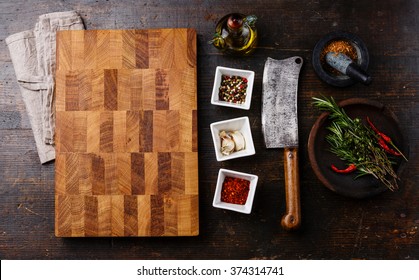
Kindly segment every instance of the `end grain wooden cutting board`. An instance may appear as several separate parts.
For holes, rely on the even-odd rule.
[[[55,222],[55,235],[61,237],[108,236],[198,236],[199,226],[198,203],[198,172],[196,70],[196,32],[191,29],[157,29],[153,30],[113,30],[61,31],[57,33],[56,114]]]

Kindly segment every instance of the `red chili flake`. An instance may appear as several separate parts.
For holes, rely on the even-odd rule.
[[[229,177],[227,176],[224,180],[221,193],[221,201],[224,202],[235,204],[243,205],[246,203],[250,187],[250,181],[244,179],[238,178]]]

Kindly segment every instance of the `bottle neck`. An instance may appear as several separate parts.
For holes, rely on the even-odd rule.
[[[240,15],[236,15],[234,14],[229,17],[227,21],[227,27],[229,32],[234,35],[239,35],[242,33],[243,29],[243,19]]]

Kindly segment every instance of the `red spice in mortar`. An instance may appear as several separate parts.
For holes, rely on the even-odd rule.
[[[236,204],[243,205],[245,204],[248,196],[249,191],[250,181],[243,179],[230,177],[226,176],[224,180],[221,193],[221,201],[224,202]]]

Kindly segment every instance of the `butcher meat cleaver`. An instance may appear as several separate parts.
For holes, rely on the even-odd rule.
[[[297,94],[299,74],[303,63],[303,59],[297,56],[281,60],[268,58],[265,64],[263,76],[262,105],[262,127],[266,148],[284,148],[285,195],[286,197],[286,212],[281,221],[282,227],[287,230],[293,230],[298,228],[301,223],[300,195],[298,159],[298,129],[297,106]]]

